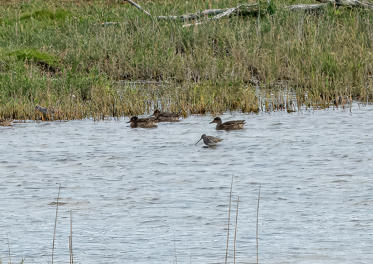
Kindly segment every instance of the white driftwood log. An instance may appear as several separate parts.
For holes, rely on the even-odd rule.
[[[219,19],[223,17],[229,16],[236,11],[236,8],[231,8],[229,9],[228,9],[224,12],[215,16],[212,17],[205,20],[194,23],[186,24],[182,26],[185,27],[189,27],[195,25],[199,25],[207,22],[211,20],[215,20]]]
[[[217,15],[222,13],[229,9],[227,8],[225,9],[210,9],[202,11],[198,13],[185,14],[180,16],[158,16],[157,19],[160,20],[172,20],[185,21],[197,19],[207,16],[212,15]]]
[[[183,22],[193,20],[198,20],[194,23],[184,24],[183,27],[187,27],[195,25],[199,25],[213,20],[217,20],[225,17],[229,17],[235,15],[253,15],[258,14],[259,10],[259,4],[242,4],[236,7],[221,9],[210,9],[206,10],[196,13],[186,14],[178,16],[159,16],[155,18],[158,20],[181,21]],[[324,8],[329,5],[341,6],[348,7],[356,7],[360,8],[373,9],[373,4],[368,2],[364,2],[357,0],[316,0],[320,4],[301,4],[286,6],[285,9],[292,11],[315,11],[320,10]],[[123,0],[128,2],[152,18],[151,14],[136,3],[131,0]],[[105,26],[108,25],[114,22],[106,22]],[[205,19],[205,17],[209,17]]]
[[[151,17],[151,14],[147,11],[144,9],[139,5],[133,1],[131,0],[123,0],[129,3],[145,13],[147,15]]]
[[[244,4],[233,8],[229,8],[227,9],[223,12],[219,14],[205,20],[194,23],[187,24],[183,25],[183,27],[187,27],[195,25],[199,25],[208,22],[212,20],[216,20],[220,19],[224,17],[228,17],[232,15],[236,15],[240,14],[245,15],[253,14],[258,12],[258,4]]]
[[[358,7],[362,8],[373,9],[373,4],[368,2],[364,2],[357,0],[317,0],[318,2],[323,3],[328,3],[333,4],[337,6],[354,7]]]
[[[330,4],[326,3],[322,3],[318,4],[301,4],[293,5],[285,7],[286,9],[291,10],[302,10],[306,11],[311,10],[309,11],[315,10],[319,10],[324,8],[328,6]]]

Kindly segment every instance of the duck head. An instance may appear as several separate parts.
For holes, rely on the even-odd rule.
[[[216,117],[213,119],[214,120],[210,122],[210,124],[213,123],[217,123],[218,124],[222,123],[222,121],[220,117]]]
[[[136,123],[138,119],[138,117],[136,116],[132,116],[129,122],[126,123]]]
[[[152,115],[153,116],[155,116],[157,118],[160,113],[160,112],[157,108]]]

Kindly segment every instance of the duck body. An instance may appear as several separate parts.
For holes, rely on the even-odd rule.
[[[180,115],[176,113],[162,112],[158,111],[160,110],[155,110],[153,114],[153,115],[158,122],[179,122],[179,119]]]
[[[218,142],[220,142],[224,139],[216,138],[218,137],[209,136],[205,134],[203,134],[199,140],[194,144],[196,144],[201,140],[203,140],[204,144],[210,147],[211,146],[216,146]]]
[[[245,120],[238,120],[228,121],[223,123],[220,117],[215,117],[213,121],[209,123],[216,123],[216,130],[234,130],[243,129],[245,122]]]
[[[157,127],[157,121],[156,119],[151,117],[152,118],[139,118],[136,116],[132,116],[129,122],[127,123],[130,123],[130,127],[133,128],[138,128],[136,127],[145,128],[153,128]]]

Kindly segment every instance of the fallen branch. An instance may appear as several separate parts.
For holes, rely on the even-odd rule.
[[[288,6],[285,7],[285,9],[292,10],[292,11],[299,10],[307,11],[310,10],[310,11],[323,9],[329,5],[328,3],[322,3],[318,4],[300,4]]]
[[[336,2],[333,0],[316,0],[317,2],[324,3],[330,3],[334,4]]]
[[[219,14],[205,20],[194,23],[188,24],[183,25],[183,27],[187,27],[195,25],[199,25],[208,22],[212,20],[216,20],[220,19],[224,17],[228,17],[234,15],[257,15],[259,12],[259,5],[257,4],[244,4],[233,8],[229,8],[227,9],[223,12]]]
[[[207,20],[196,22],[197,23],[186,24],[182,26],[185,27],[189,27],[195,25],[199,25],[207,22],[212,20],[216,20],[224,17],[229,16],[237,10],[236,8],[230,8],[226,10],[226,11],[211,18],[205,19]]]
[[[160,20],[168,20],[181,21],[185,21],[197,19],[211,15],[217,15],[222,13],[228,10],[230,8],[225,8],[227,9],[210,9],[202,11],[198,13],[185,14],[180,16],[158,16],[157,19]]]
[[[198,20],[194,23],[184,24],[183,27],[189,27],[195,25],[199,25],[213,20],[217,20],[226,17],[230,17],[235,15],[250,16],[257,16],[259,13],[259,3],[253,4],[242,4],[236,7],[231,8],[219,9],[209,9],[196,13],[186,14],[178,16],[160,16],[154,17],[158,20],[179,21],[183,22],[193,20]],[[348,7],[356,7],[360,8],[373,9],[373,4],[368,2],[362,2],[358,0],[316,0],[320,4],[300,4],[288,6],[285,7],[286,10],[295,11],[315,11],[320,10],[330,5]],[[147,15],[153,18],[149,12],[144,9],[138,4],[131,0],[123,0],[128,2],[143,12]],[[107,22],[103,25],[115,24],[115,22]],[[208,18],[203,20],[197,21],[203,18],[208,17]],[[262,12],[266,12],[265,8]]]
[[[255,15],[257,14],[259,10],[258,8],[258,4],[243,4],[236,7],[231,8],[219,9],[209,9],[202,11],[198,13],[186,14],[179,16],[158,16],[157,19],[160,20],[175,20],[184,22],[185,21],[198,19],[213,15],[213,17],[207,19],[206,21],[219,19],[223,17],[229,16],[233,14],[238,15]],[[194,24],[186,24],[188,25],[183,25],[185,26],[196,25]],[[195,23],[198,24],[204,23],[202,22],[200,23]]]
[[[217,9],[209,9],[196,13],[186,14],[179,16],[157,16],[156,19],[159,20],[167,20],[180,21],[185,22],[183,21],[193,20],[201,18],[208,16],[213,15],[212,20],[217,19],[228,16],[232,14],[240,14],[242,15],[257,14],[258,10],[254,10],[253,7],[258,7],[258,4],[243,4],[233,8]],[[124,0],[143,12],[148,16],[152,17],[150,13],[144,9],[138,4],[131,0]],[[104,25],[116,24],[116,22],[105,22]]]
[[[136,7],[138,9],[145,13],[147,15],[151,17],[152,17],[150,13],[144,9],[139,5],[131,0],[123,0],[125,1]]]
[[[317,0],[318,2],[325,3],[333,4],[337,6],[352,7],[357,7],[362,8],[373,9],[373,4],[368,2],[363,2],[356,0]]]

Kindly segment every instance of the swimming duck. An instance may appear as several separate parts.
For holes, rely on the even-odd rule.
[[[208,146],[216,146],[218,142],[222,142],[220,141],[224,140],[216,137],[210,136],[205,135],[207,134],[203,134],[199,140],[195,143],[195,145],[197,144],[203,139],[204,144]]]
[[[157,120],[156,119],[151,117],[152,118],[139,118],[136,116],[132,116],[129,122],[126,123],[130,123],[131,128],[135,128],[139,127],[144,128],[153,128],[157,127],[157,123],[156,125]]]
[[[157,108],[152,115],[157,119],[158,122],[177,122],[179,121],[179,117],[180,115],[176,113],[164,112],[160,112]]]
[[[243,128],[245,121],[246,120],[239,120],[229,121],[222,123],[222,121],[220,117],[215,117],[214,120],[209,124],[214,123],[216,123],[216,130],[230,130],[243,129]]]

